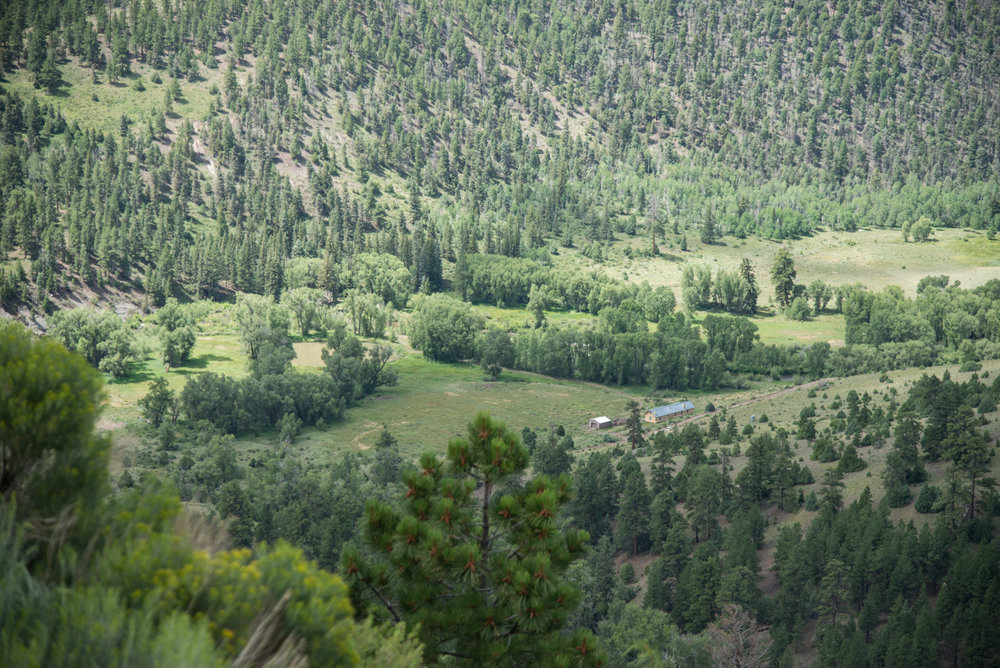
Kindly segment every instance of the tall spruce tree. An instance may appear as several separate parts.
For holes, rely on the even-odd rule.
[[[622,494],[615,527],[616,544],[621,549],[628,549],[634,555],[649,548],[650,539],[650,506],[652,501],[642,470],[636,466],[623,470],[622,479]]]
[[[787,308],[791,302],[794,291],[796,272],[793,260],[788,250],[782,249],[776,255],[771,271],[771,275],[778,304],[783,308]]]
[[[633,450],[646,446],[646,441],[643,434],[642,423],[642,419],[640,413],[640,408],[638,402],[634,400],[629,400],[626,404],[626,409],[629,414],[626,423],[627,438]]]
[[[757,311],[757,302],[759,294],[759,290],[751,261],[747,258],[743,258],[740,265],[739,274],[742,280],[742,291],[741,300],[742,310],[746,313],[755,314]]]

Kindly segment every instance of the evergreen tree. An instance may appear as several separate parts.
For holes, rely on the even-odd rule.
[[[528,454],[517,435],[482,413],[468,426],[467,437],[450,441],[446,461],[429,452],[420,458],[420,468],[403,473],[407,494],[400,510],[373,500],[367,506],[366,536],[375,554],[365,558],[356,550],[346,550],[342,566],[355,587],[355,599],[366,608],[373,603],[394,619],[420,624],[428,660],[447,655],[492,664],[562,660],[586,666],[604,663],[592,635],[581,631],[566,637],[560,631],[580,597],[579,591],[561,579],[571,562],[582,555],[589,535],[582,531],[561,532],[557,526],[557,513],[569,498],[569,476],[553,481],[543,475],[522,486],[503,487],[528,467]],[[481,485],[481,500],[472,494]]]
[[[796,274],[792,257],[787,249],[781,249],[776,255],[771,271],[772,281],[774,285],[776,300],[781,308],[787,308],[791,303],[794,290]]]
[[[969,501],[965,516],[973,520],[977,515],[976,503],[976,484],[983,474],[989,471],[989,465],[992,455],[987,438],[975,428],[973,410],[965,405],[959,407],[949,423],[943,445],[946,456],[952,460],[954,467],[962,473],[969,482]]]
[[[718,524],[716,519],[721,510],[721,476],[713,468],[703,464],[694,469],[688,484],[686,505],[689,510],[689,519],[691,526],[694,530],[696,542],[700,542],[703,531],[706,538],[711,539],[714,527]]]
[[[742,286],[743,290],[741,298],[742,311],[746,313],[753,314],[757,313],[757,303],[759,292],[752,264],[748,258],[743,258],[740,265],[739,274],[742,280]]]
[[[626,403],[626,409],[628,413],[626,424],[627,439],[631,446],[632,450],[639,448],[645,447],[646,441],[643,432],[642,418],[640,412],[640,407],[637,401],[629,399]]]
[[[714,214],[711,208],[707,208],[705,212],[703,218],[701,230],[701,240],[703,244],[709,245],[715,243],[718,236]]]
[[[622,494],[619,504],[619,509],[615,525],[616,544],[621,549],[630,549],[634,556],[648,549],[650,540],[650,510],[651,500],[645,478],[640,469],[636,468],[622,474]]]
[[[589,532],[594,541],[603,536],[611,533],[612,523],[618,512],[619,496],[619,482],[609,455],[603,452],[594,452],[585,459],[578,460],[574,475],[575,491],[569,505],[569,511],[574,520],[574,525]]]
[[[402,460],[399,454],[398,441],[384,424],[375,446],[375,453],[372,465],[372,476],[375,483],[382,486],[399,481],[399,468]]]

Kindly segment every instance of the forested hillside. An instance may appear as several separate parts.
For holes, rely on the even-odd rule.
[[[935,225],[996,230],[1000,216],[997,9],[993,3],[800,3],[759,7],[749,3],[514,3],[507,6],[434,4],[182,2],[172,3],[4,3],[0,56],[6,79],[2,101],[2,249],[24,261],[6,267],[2,298],[8,310],[43,303],[89,283],[141,291],[159,305],[174,290],[209,296],[236,290],[278,294],[286,282],[332,288],[352,282],[330,267],[365,249],[393,253],[411,269],[415,288],[440,285],[439,264],[478,250],[520,257],[559,240],[607,241],[621,235],[700,231],[709,220],[710,234],[788,238],[818,229],[900,225],[925,217]],[[100,101],[127,90],[127,113],[111,114]],[[326,258],[325,269],[297,258]]]

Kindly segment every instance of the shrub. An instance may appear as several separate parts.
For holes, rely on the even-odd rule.
[[[940,496],[940,489],[926,482],[921,488],[914,505],[915,510],[920,513],[925,514],[929,513],[940,512],[940,508],[936,508],[935,506]]]
[[[893,508],[907,506],[912,500],[912,495],[907,485],[903,484],[896,484],[886,490],[886,501],[889,506]]]
[[[812,491],[807,498],[805,504],[805,509],[808,511],[816,511],[819,509],[819,505],[817,497],[814,490]]]

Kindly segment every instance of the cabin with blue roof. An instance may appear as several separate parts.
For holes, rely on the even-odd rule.
[[[644,418],[646,422],[655,423],[661,422],[689,413],[693,412],[695,408],[693,402],[686,400],[679,402],[646,410]]]

